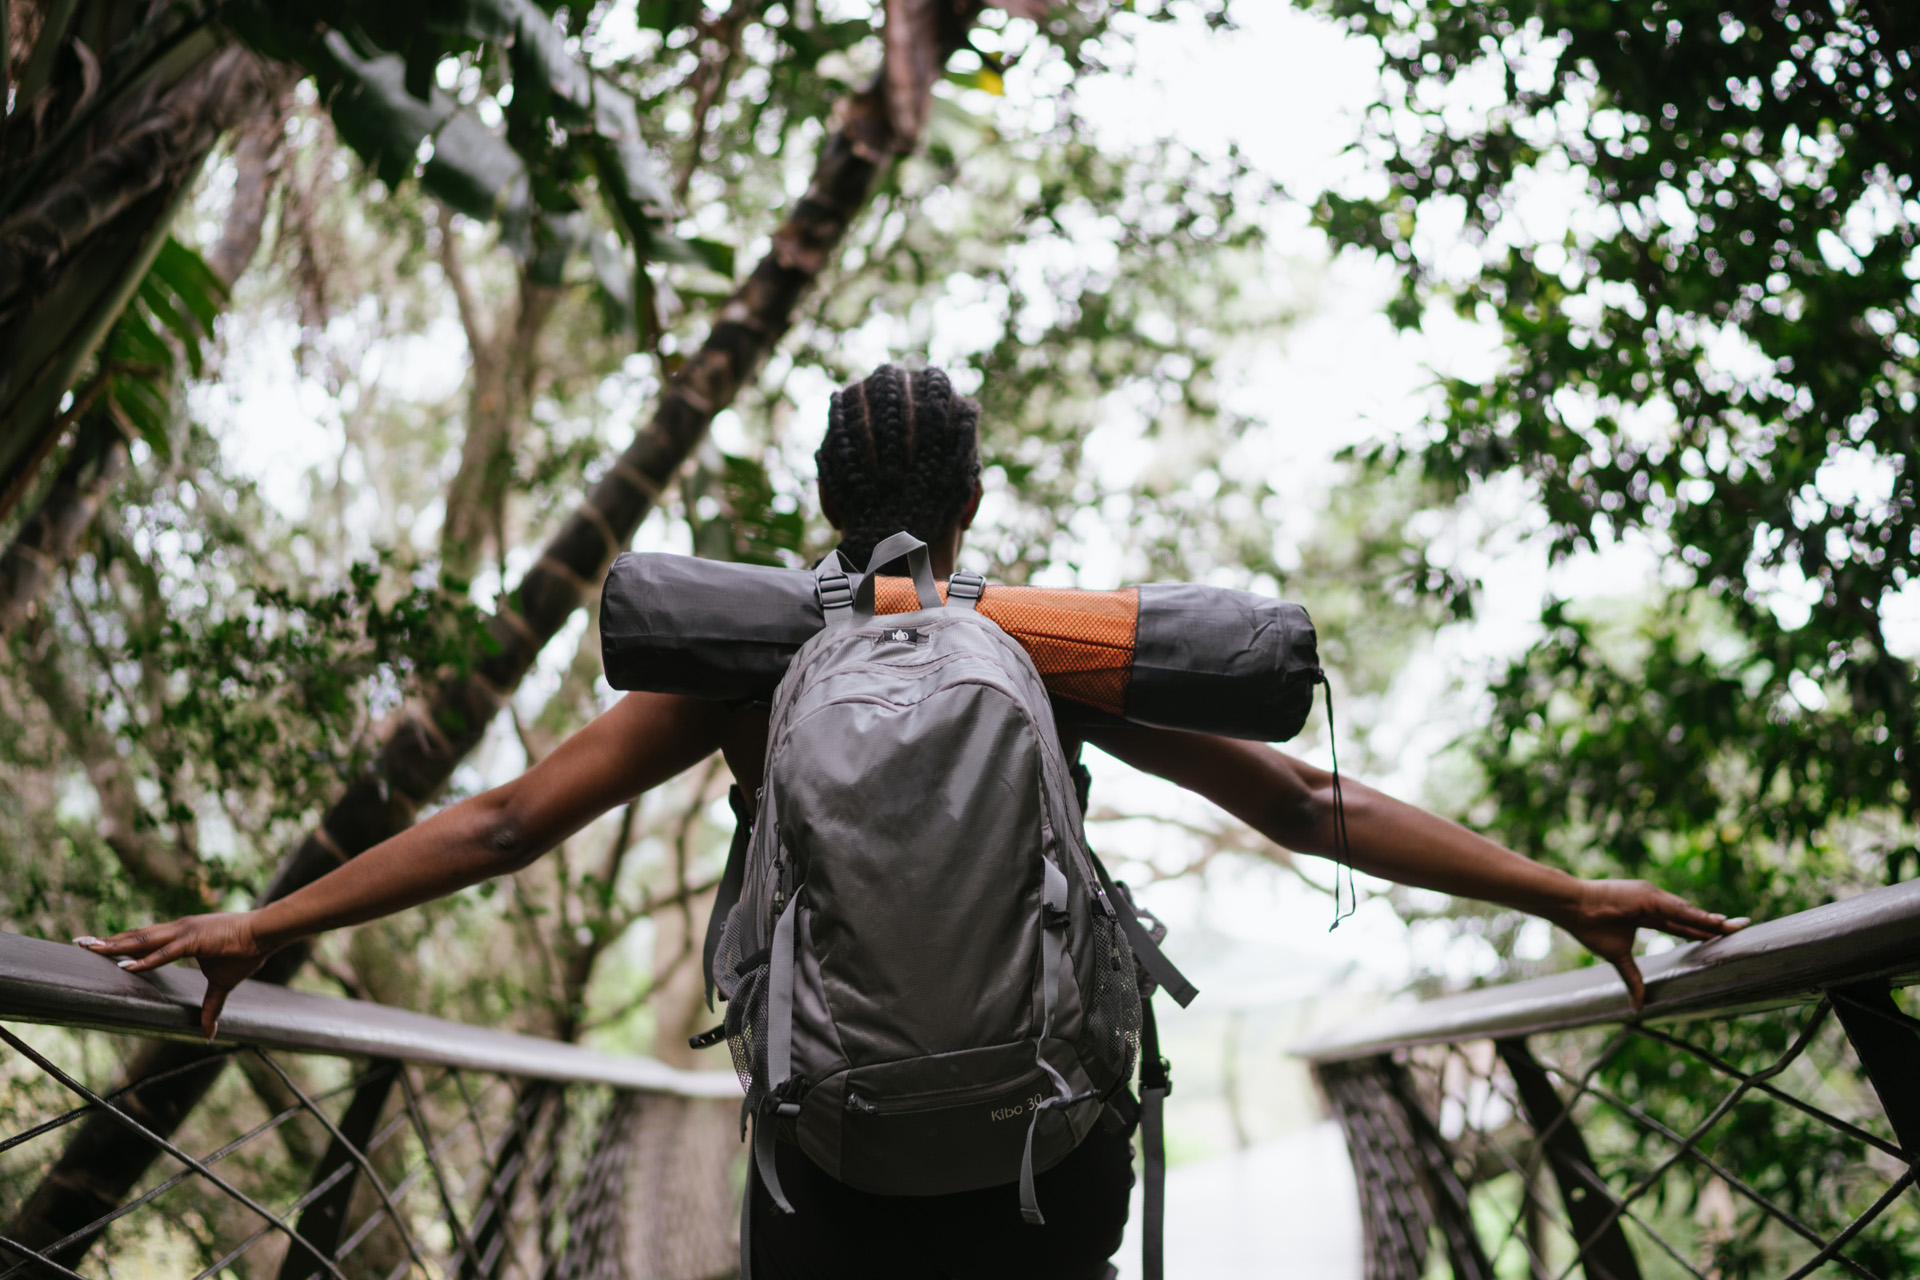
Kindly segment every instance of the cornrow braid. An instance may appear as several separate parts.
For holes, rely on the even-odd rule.
[[[815,456],[820,485],[843,522],[841,549],[857,568],[864,569],[875,545],[902,529],[928,542],[948,531],[963,513],[981,471],[977,448],[978,404],[955,394],[945,372],[932,368],[912,373],[894,365],[884,365],[863,381],[850,384],[831,396],[826,434]]]

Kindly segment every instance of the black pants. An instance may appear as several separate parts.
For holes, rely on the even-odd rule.
[[[752,1280],[1068,1280],[1099,1280],[1111,1274],[1108,1260],[1121,1244],[1133,1180],[1130,1134],[1116,1126],[1099,1125],[1064,1161],[1036,1177],[1036,1192],[1046,1225],[1029,1227],[1020,1215],[1017,1184],[934,1197],[876,1195],[851,1188],[821,1171],[797,1147],[777,1143],[777,1170],[795,1213],[784,1215],[775,1207],[750,1162]]]

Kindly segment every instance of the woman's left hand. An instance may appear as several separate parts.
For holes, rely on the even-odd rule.
[[[200,1016],[201,1028],[209,1041],[216,1036],[219,1016],[231,991],[260,968],[273,949],[263,946],[255,926],[255,912],[204,914],[130,930],[104,939],[91,937],[77,938],[74,942],[97,954],[116,959],[120,967],[131,972],[143,972],[189,957],[196,959],[208,984]]]
[[[1746,917],[1734,918],[1711,912],[1642,880],[1594,880],[1582,882],[1574,908],[1548,917],[1619,972],[1628,989],[1631,1008],[1637,1014],[1645,1003],[1646,985],[1632,953],[1637,930],[1644,927],[1693,940],[1707,940],[1736,932],[1751,922]]]

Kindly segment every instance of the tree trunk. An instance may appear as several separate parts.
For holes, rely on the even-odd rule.
[[[0,519],[18,501],[55,442],[59,402],[120,312],[163,243],[178,199],[221,134],[259,109],[270,88],[270,64],[207,28],[177,48],[174,55],[190,68],[153,100],[116,112],[114,120],[94,125],[107,140],[39,188],[0,225]]]
[[[653,416],[574,512],[491,620],[471,673],[451,677],[400,718],[370,767],[327,812],[314,832],[284,861],[261,899],[280,899],[411,824],[418,809],[435,797],[529,669],[540,650],[598,587],[613,556],[629,544],[665,486],[702,440],[714,416],[730,404],[789,326],[800,300],[823,272],[894,149],[883,73],[876,85],[838,105],[808,189],[773,235],[769,251],[721,309],[705,342],[668,384]],[[57,1223],[99,1213],[100,1187],[79,1206],[45,1183],[8,1234],[28,1246],[43,1247],[60,1236]],[[938,35],[942,64],[958,47],[979,12],[978,0],[964,0],[944,16]],[[258,979],[285,983],[307,959],[307,946],[296,944],[269,958]],[[114,1181],[126,1189],[136,1182],[154,1153],[150,1150],[115,1152]],[[67,1152],[99,1144],[117,1124],[97,1116],[81,1122]],[[149,1126],[166,1136],[206,1090],[196,1077],[182,1085],[194,1095],[167,1110],[172,1122]],[[160,1042],[144,1051],[128,1074],[142,1075],[177,1048]]]

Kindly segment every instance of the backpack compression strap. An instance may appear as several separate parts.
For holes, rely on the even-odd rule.
[[[1096,856],[1091,859],[1100,884],[1102,898],[1106,900],[1135,954],[1148,975],[1183,1008],[1188,1007],[1198,994],[1197,988],[1174,966],[1141,923],[1129,893],[1113,881],[1101,860]]]
[[[1068,923],[1068,884],[1064,874],[1052,860],[1043,856],[1042,955],[1043,1020],[1035,1042],[1037,1063],[1053,1081],[1055,1093],[1033,1108],[1025,1143],[1019,1179],[1020,1205],[1024,1220],[1031,1225],[1044,1225],[1034,1184],[1033,1145],[1041,1113],[1047,1110],[1065,1109],[1097,1095],[1091,1092],[1074,1095],[1066,1080],[1046,1057],[1045,1042],[1050,1035],[1056,1009],[1059,980],[1065,956]]]
[[[1144,1163],[1142,1241],[1144,1280],[1164,1280],[1165,1161],[1164,1102],[1171,1091],[1170,1064],[1161,1054],[1150,988],[1141,990],[1141,1081],[1139,1121]],[[1169,991],[1183,1008],[1197,995],[1197,989],[1172,965],[1139,920],[1129,892],[1114,882],[1097,855],[1091,858],[1100,884],[1100,895],[1108,903],[1141,964],[1155,983]],[[1071,773],[1082,814],[1088,809],[1091,777],[1076,751]]]
[[[1165,1173],[1164,1100],[1171,1093],[1170,1064],[1161,1056],[1156,1022],[1150,995],[1143,995],[1142,1004],[1140,1123],[1144,1164],[1142,1243],[1144,1280],[1164,1280]]]
[[[792,1030],[797,894],[796,888],[779,917],[772,940],[768,986],[767,1092],[753,1123],[753,1153],[760,1177],[775,1205],[783,1214],[794,1212],[782,1188],[775,1164],[775,1117],[799,1115],[800,1107],[790,1096],[793,1090],[792,1057]]]

